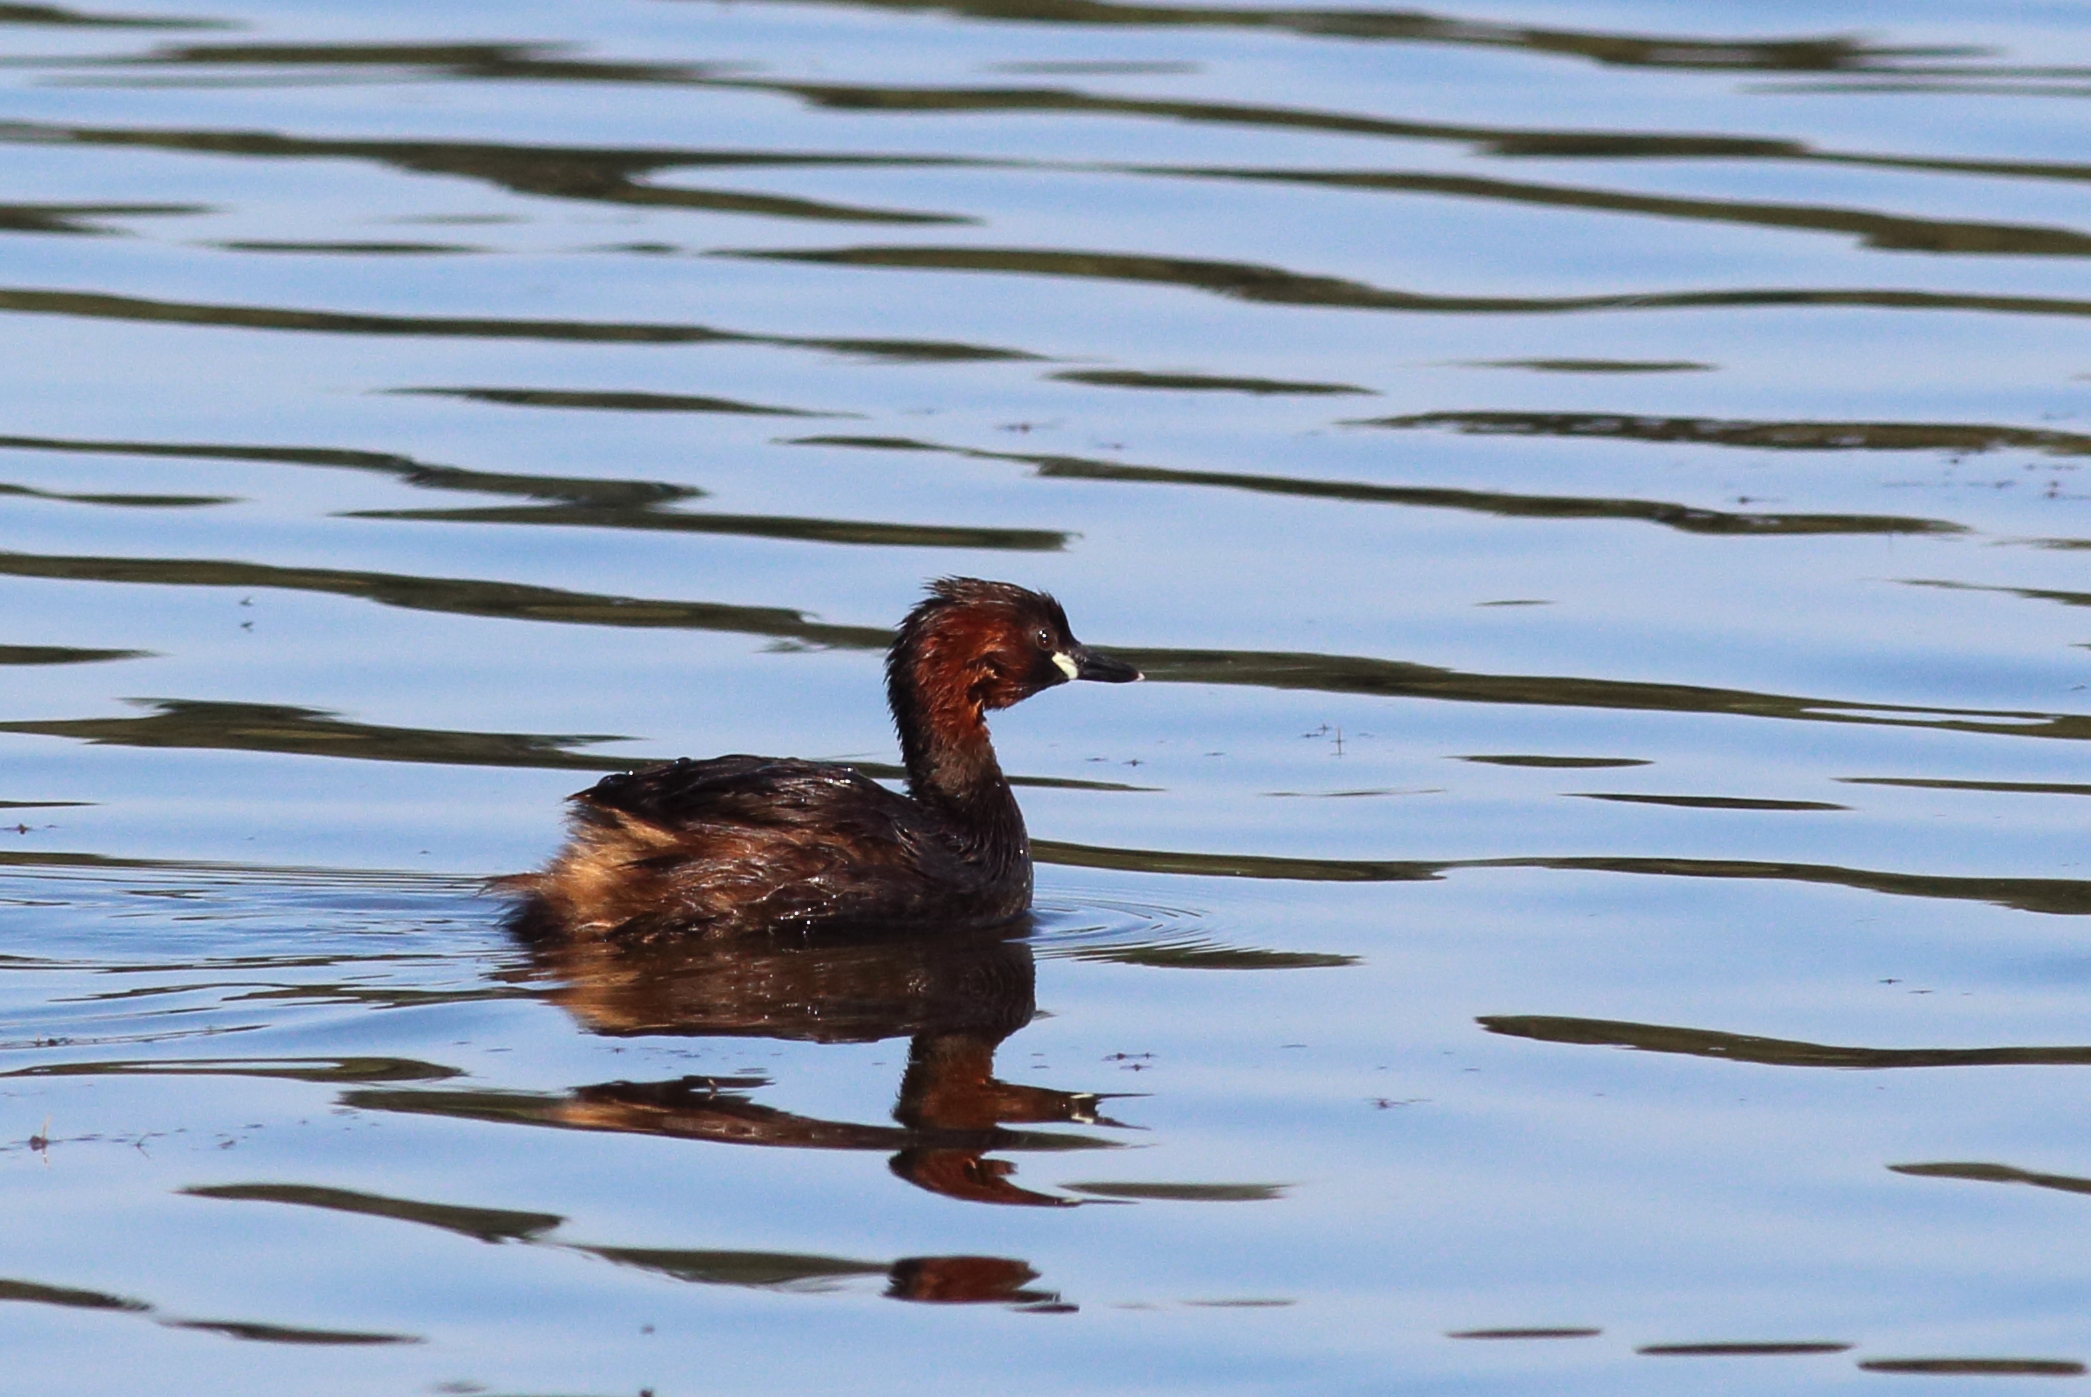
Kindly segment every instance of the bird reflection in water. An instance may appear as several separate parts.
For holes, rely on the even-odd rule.
[[[910,1048],[890,1126],[820,1120],[761,1105],[746,1094],[761,1078],[685,1077],[667,1081],[607,1083],[576,1089],[560,1108],[560,1124],[772,1147],[892,1151],[891,1171],[919,1187],[954,1199],[1003,1205],[1072,1206],[1080,1200],[1025,1189],[1012,1181],[1015,1165],[991,1153],[1114,1148],[1108,1138],[1011,1128],[1052,1123],[1118,1126],[1098,1113],[1099,1094],[1011,1084],[994,1077],[994,1053],[1035,1015],[1035,966],[1028,918],[992,928],[916,927],[901,933],[707,941],[627,941],[568,930],[542,901],[529,900],[517,908],[510,925],[530,951],[533,977],[551,984],[546,993],[592,1033],[615,1036],[752,1037],[820,1043],[864,1043],[907,1035]],[[981,1258],[960,1258],[975,1281],[1007,1296],[1022,1280]],[[906,1282],[911,1298],[962,1298],[936,1293],[961,1284],[955,1276],[921,1273]]]

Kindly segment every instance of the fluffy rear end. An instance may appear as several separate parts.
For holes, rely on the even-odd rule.
[[[543,872],[498,880],[497,890],[523,895],[511,925],[528,940],[542,940],[549,936],[609,932],[681,911],[680,899],[671,899],[671,880],[660,871],[661,863],[687,857],[687,840],[646,820],[581,799],[572,805],[570,839]]]

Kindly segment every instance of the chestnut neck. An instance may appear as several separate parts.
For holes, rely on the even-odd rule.
[[[982,843],[1007,845],[1014,852],[1028,849],[1021,813],[994,753],[967,651],[951,643],[960,637],[939,635],[933,627],[903,635],[888,661],[888,697],[899,738],[910,795],[951,818],[962,831]]]

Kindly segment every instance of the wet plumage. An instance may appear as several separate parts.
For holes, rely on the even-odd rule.
[[[508,890],[523,893],[517,926],[527,932],[704,935],[941,923],[980,925],[1015,917],[1030,905],[1032,860],[1022,815],[991,748],[984,714],[1076,677],[1117,683],[1140,677],[1131,667],[1079,645],[1053,598],[1005,583],[951,577],[939,581],[900,625],[887,662],[888,697],[908,776],[904,796],[841,764],[741,755],[673,762],[609,777],[573,798],[570,840],[543,873],[504,881]]]

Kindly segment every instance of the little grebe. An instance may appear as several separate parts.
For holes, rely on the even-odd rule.
[[[516,920],[523,934],[601,933],[717,936],[769,930],[997,922],[1023,913],[1031,899],[1032,863],[1023,817],[993,752],[983,715],[1071,679],[1129,682],[1141,673],[1074,640],[1061,606],[1049,596],[1006,583],[946,577],[902,621],[885,663],[889,703],[900,740],[909,793],[901,796],[845,765],[740,755],[681,760],[608,777],[572,798],[571,839],[543,873],[504,881],[527,898]]]

